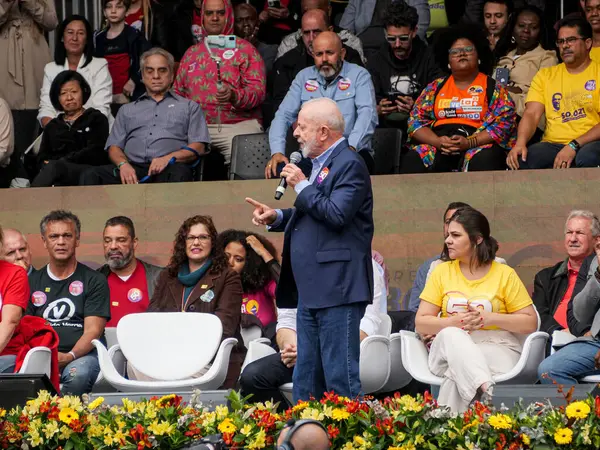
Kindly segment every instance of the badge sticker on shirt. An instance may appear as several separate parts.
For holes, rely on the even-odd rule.
[[[347,78],[342,78],[338,83],[338,88],[343,91],[344,91],[350,88],[351,84],[351,80]]]
[[[188,73],[189,73],[193,72],[196,68],[196,63],[194,62],[195,63],[191,63],[188,67]]]
[[[37,291],[32,294],[32,303],[37,307],[43,306],[46,302],[47,301],[47,297],[44,292],[38,291]]]
[[[205,292],[200,298],[203,302],[209,303],[214,299],[215,295],[213,291],[211,290],[209,290]]]
[[[128,291],[127,297],[129,301],[133,303],[137,303],[141,301],[143,297],[142,291],[137,288],[133,288]]]
[[[307,80],[305,83],[305,87],[306,91],[311,92],[313,92],[317,90],[318,88],[318,82],[315,80]]]
[[[222,55],[225,60],[227,60],[231,59],[235,55],[235,51],[231,49],[227,50]]]
[[[484,92],[483,87],[478,85],[474,85],[470,87],[469,86],[468,93],[471,94],[480,94]]]
[[[317,184],[321,184],[325,179],[328,175],[329,171],[329,168],[326,167],[320,172],[317,178]]]
[[[596,80],[590,80],[585,83],[585,89],[588,91],[592,91],[596,90]]]
[[[78,296],[82,294],[84,286],[82,282],[80,281],[73,281],[69,286],[69,290],[70,294],[74,296]]]
[[[47,287],[46,287],[44,291],[47,293],[49,293],[51,290],[51,288]]]
[[[255,300],[251,300],[246,303],[246,310],[248,314],[257,315],[259,310],[259,305],[257,301]]]
[[[194,24],[193,24],[191,28],[192,34],[194,37],[195,42],[198,43],[200,40],[202,36],[202,30],[201,26]]]

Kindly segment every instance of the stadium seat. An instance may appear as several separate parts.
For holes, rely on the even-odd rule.
[[[402,136],[402,132],[394,128],[377,128],[373,136],[372,145],[374,152],[374,162],[375,164],[374,175],[380,175],[395,174],[399,173]]]
[[[45,347],[34,347],[27,352],[23,363],[19,371],[20,374],[46,374],[50,379],[51,373],[51,350]]]
[[[264,171],[267,164],[271,157],[270,152],[267,133],[259,133],[255,134],[238,135],[233,138],[232,145],[231,163],[230,172],[230,180],[243,180],[264,179]]]

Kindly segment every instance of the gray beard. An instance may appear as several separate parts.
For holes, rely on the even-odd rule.
[[[125,267],[132,261],[133,257],[133,252],[129,252],[119,259],[115,259],[105,258],[107,263],[107,264],[111,270],[119,270],[124,268]]]

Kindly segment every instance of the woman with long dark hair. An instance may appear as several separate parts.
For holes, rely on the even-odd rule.
[[[491,236],[489,222],[482,213],[472,208],[463,208],[457,210],[450,219],[442,257],[446,261],[436,267],[429,278],[421,295],[415,322],[416,331],[421,335],[435,335],[430,349],[429,366],[432,373],[445,379],[441,386],[438,400],[441,405],[446,405],[456,412],[464,412],[473,399],[492,395],[493,376],[508,372],[516,365],[522,350],[520,342],[513,333],[528,334],[534,332],[538,325],[537,315],[527,290],[513,268],[494,261],[498,246],[497,241]]]
[[[223,328],[222,339],[233,337],[238,339],[238,343],[232,350],[226,379],[222,387],[226,389],[233,388],[239,376],[246,351],[240,332],[240,325],[242,298],[242,286],[239,274],[230,268],[222,249],[217,246],[217,232],[211,217],[198,215],[186,219],[180,227],[175,237],[173,253],[168,265],[160,275],[148,309],[149,312],[190,312],[215,314],[221,320]]]

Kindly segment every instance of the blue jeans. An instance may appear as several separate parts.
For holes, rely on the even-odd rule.
[[[556,156],[565,145],[546,142],[540,142],[528,147],[527,161],[524,162],[519,158],[520,169],[542,169],[553,168],[554,161]],[[577,153],[575,158],[570,167],[596,167],[600,166],[600,142],[596,141],[583,145]]]
[[[596,340],[589,341],[577,341],[570,343],[547,358],[541,363],[538,369],[538,373],[541,383],[546,384],[552,384],[555,380],[558,384],[569,385],[578,384],[578,379],[590,375],[600,374],[599,370],[595,369],[595,364],[594,357],[600,349],[600,341]]]
[[[93,351],[82,357],[68,364],[64,367],[60,376],[60,383],[62,384],[61,393],[67,395],[75,395],[79,396],[85,393],[90,393],[92,389],[100,371],[99,363],[96,350]]]
[[[15,368],[16,362],[16,356],[14,355],[8,355],[4,356],[0,356],[0,373],[13,373]]]
[[[294,402],[301,400],[309,400],[311,395],[317,399],[321,398],[325,392],[332,391],[339,395],[354,398],[362,394],[359,373],[360,341],[360,323],[366,308],[367,303],[352,304],[320,309],[309,309],[299,304],[297,312],[297,360],[293,377],[293,394]]]

